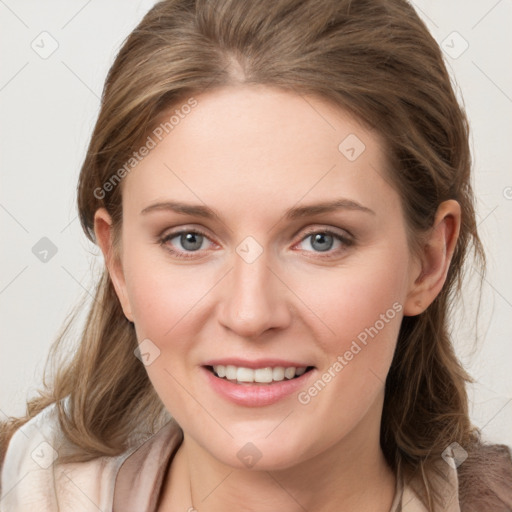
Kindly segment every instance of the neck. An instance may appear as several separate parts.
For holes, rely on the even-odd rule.
[[[173,460],[164,489],[164,496],[158,511],[165,512],[172,510],[198,510],[202,512],[219,512],[227,510],[273,512],[277,509],[283,512],[296,512],[303,509],[312,512],[350,512],[354,511],[389,512],[395,493],[396,477],[386,462],[379,443],[380,421],[378,416],[376,422],[374,418],[367,418],[328,450],[288,468],[276,470],[239,469],[228,466],[215,459],[185,433],[183,442]],[[372,427],[372,433],[367,430],[365,422]]]

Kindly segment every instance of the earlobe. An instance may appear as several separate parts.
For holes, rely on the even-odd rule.
[[[112,221],[111,217],[105,208],[99,208],[96,212],[94,218],[94,230],[97,242],[103,254],[106,266],[125,315],[130,322],[133,322],[133,317],[128,298],[123,270],[120,258],[117,256],[113,246],[112,227]]]
[[[435,299],[441,291],[446,280],[450,264],[459,234],[461,218],[460,204],[454,200],[448,200],[440,204],[437,211],[433,226],[424,245],[420,256],[421,270],[412,276],[412,283],[404,305],[404,316],[414,316],[423,312]]]

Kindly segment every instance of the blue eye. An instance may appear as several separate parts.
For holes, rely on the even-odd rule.
[[[182,233],[178,235],[173,238],[179,238],[179,241],[183,248],[184,248],[188,251],[195,251],[200,249],[203,243],[204,239],[203,235],[193,232],[189,232],[187,233]]]
[[[333,236],[325,233],[316,233],[307,237],[311,240],[310,244],[314,249],[322,252],[327,251],[331,249],[333,245],[335,240]]]
[[[186,230],[178,232],[171,233],[163,237],[160,241],[161,244],[166,246],[169,251],[178,257],[186,258],[187,257],[186,253],[192,253],[205,248],[203,243],[210,240],[203,233],[193,230]],[[172,242],[176,240],[178,242]]]
[[[308,233],[301,241],[298,246],[303,250],[322,253],[331,252],[337,252],[337,250],[343,250],[344,247],[349,247],[353,241],[339,234],[329,231],[323,231],[316,231]],[[332,251],[333,247],[335,251]]]

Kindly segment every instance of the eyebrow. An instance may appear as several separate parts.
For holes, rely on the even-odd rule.
[[[284,215],[284,219],[293,220],[299,218],[333,212],[337,210],[354,210],[375,215],[374,211],[352,200],[340,198],[326,202],[321,202],[309,205],[289,208]],[[171,211],[182,214],[196,216],[211,219],[220,219],[221,217],[217,211],[204,205],[196,205],[173,201],[157,202],[145,208],[141,212],[142,216],[154,211]]]

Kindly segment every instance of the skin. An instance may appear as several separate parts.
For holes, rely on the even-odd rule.
[[[317,97],[300,95],[264,86],[243,86],[221,88],[195,96],[199,104],[123,181],[123,221],[119,260],[113,256],[110,215],[102,208],[95,213],[95,231],[125,315],[134,324],[139,342],[149,337],[161,353],[146,369],[159,397],[184,430],[184,439],[166,475],[158,511],[187,510],[193,505],[202,512],[223,511],[389,511],[395,491],[395,476],[386,463],[378,443],[385,381],[392,359],[402,316],[422,313],[443,287],[460,226],[460,206],[453,200],[442,203],[421,254],[413,255],[409,250],[400,198],[387,178],[380,134],[368,130],[342,110]],[[200,367],[207,359],[234,356],[250,359],[273,357],[306,361],[315,367],[305,389],[312,385],[350,346],[360,333],[377,321],[396,302],[402,309],[308,404],[300,404],[295,393],[275,404],[253,408],[232,404],[206,385]],[[374,212],[345,209],[288,220],[283,216],[289,208],[342,198],[360,203]],[[211,219],[163,210],[140,214],[150,204],[173,200],[215,208],[221,218]],[[207,235],[198,251],[187,250],[177,236],[161,244],[158,237],[182,230],[200,229]],[[332,248],[323,252],[308,233],[309,227],[320,233],[327,229],[353,240],[348,246],[334,237]],[[355,161],[349,161],[337,147],[350,134],[355,134],[367,147]],[[264,252],[249,264],[235,250],[247,236],[252,236]],[[263,454],[255,466],[248,468],[236,454],[249,441]],[[180,260],[169,248],[192,257]]]

